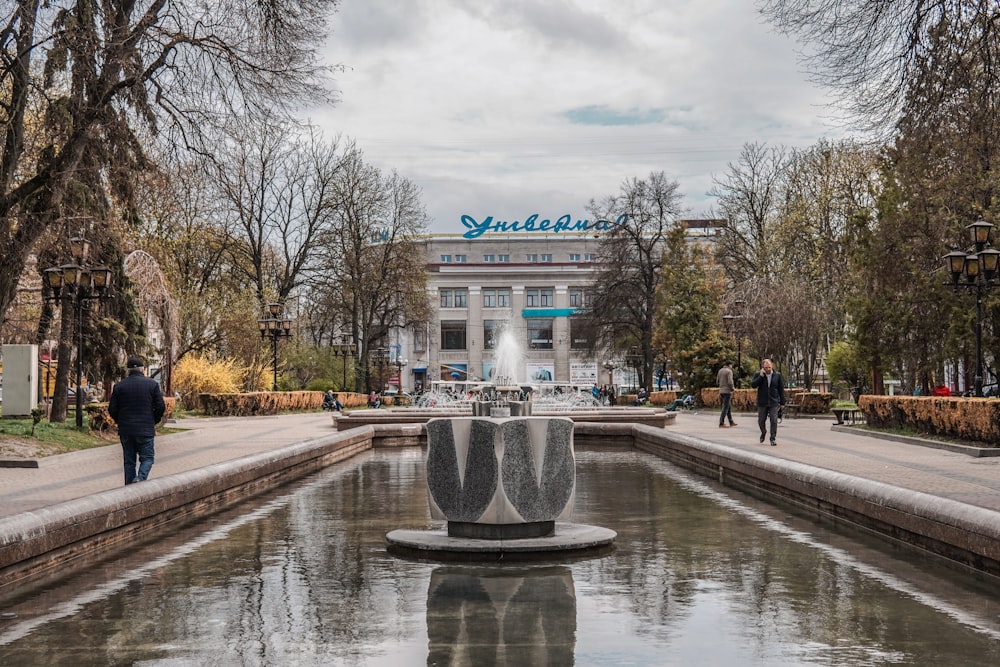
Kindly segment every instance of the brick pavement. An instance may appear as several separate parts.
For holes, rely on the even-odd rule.
[[[978,458],[955,452],[887,440],[831,429],[831,419],[802,417],[786,419],[779,428],[777,448],[759,444],[755,415],[738,414],[736,429],[719,429],[715,411],[681,412],[670,430],[720,444],[815,466],[1000,511],[1000,457]],[[151,477],[159,477],[270,450],[335,432],[328,413],[238,418],[185,418],[171,425],[188,431],[157,437],[157,457]],[[0,468],[0,516],[6,516],[119,487],[122,483],[120,445],[114,445],[40,459],[38,468]]]

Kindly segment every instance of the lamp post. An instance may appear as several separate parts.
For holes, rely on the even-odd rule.
[[[639,380],[639,369],[642,363],[643,358],[637,346],[631,346],[626,357],[627,364],[633,369],[633,380],[632,389],[635,390],[638,388]]]
[[[397,355],[393,363],[397,370],[398,386],[398,394],[402,396],[403,390],[403,380],[402,369],[408,364],[408,360],[404,359]]]
[[[388,351],[385,347],[378,347],[374,352],[371,361],[374,366],[378,369],[377,375],[378,387],[378,391],[381,392],[384,387],[383,376],[384,378],[384,369],[391,364]]]
[[[734,303],[735,312],[729,314],[723,315],[723,319],[729,332],[736,338],[737,346],[737,364],[736,379],[738,382],[742,374],[741,356],[742,352],[742,329],[740,322],[743,318],[743,309],[745,305],[745,300],[736,300]]]
[[[273,391],[277,391],[278,387],[277,376],[278,361],[277,354],[277,347],[278,339],[283,337],[287,338],[291,336],[292,319],[283,317],[283,307],[281,303],[268,303],[267,312],[263,318],[258,319],[259,329],[262,339],[271,339],[273,368]]]
[[[614,379],[613,375],[615,370],[617,367],[614,361],[608,360],[602,365],[608,374],[608,383],[609,387],[614,387]]]
[[[969,254],[956,249],[944,256],[946,265],[951,277],[953,289],[957,292],[960,287],[964,287],[967,292],[976,294],[976,322],[975,326],[976,356],[976,373],[974,378],[975,396],[981,397],[983,385],[982,328],[982,310],[983,296],[994,286],[1000,257],[1000,250],[990,247],[990,236],[993,224],[980,220],[965,227],[970,233],[975,250]]]
[[[356,344],[348,344],[348,339],[347,335],[342,335],[341,339],[341,343],[331,345],[335,355],[342,357],[343,362],[342,366],[343,370],[342,386],[342,390],[346,391],[347,361],[348,356],[354,357],[357,349]]]
[[[46,284],[52,292],[51,300],[58,301],[64,296],[71,300],[74,309],[77,339],[75,405],[76,409],[75,422],[78,429],[83,427],[82,357],[83,345],[83,312],[85,303],[106,298],[110,279],[111,269],[104,266],[90,267],[86,265],[90,244],[85,238],[77,237],[70,240],[72,263],[51,267],[44,270]]]

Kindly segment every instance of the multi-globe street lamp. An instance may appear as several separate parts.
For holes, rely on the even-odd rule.
[[[384,347],[379,347],[373,351],[371,359],[371,364],[377,368],[377,375],[378,391],[381,392],[384,388],[384,372],[385,368],[391,365],[391,362],[388,349]]]
[[[332,345],[332,349],[334,354],[342,358],[342,367],[343,375],[341,388],[343,392],[347,390],[346,380],[347,374],[347,357],[353,358],[357,350],[356,344],[349,344],[347,335],[341,336],[341,343]]]
[[[990,236],[994,224],[980,220],[967,226],[974,246],[973,252],[967,253],[957,249],[951,251],[944,257],[954,290],[964,287],[967,292],[975,294],[976,304],[975,338],[976,346],[976,373],[974,379],[975,396],[979,397],[983,396],[983,388],[982,321],[982,307],[984,294],[990,290],[995,284],[1000,256],[1000,250],[990,247]]]
[[[111,269],[105,266],[87,267],[87,260],[90,244],[85,238],[77,237],[70,240],[72,262],[58,266],[51,267],[44,270],[45,280],[53,301],[59,301],[65,297],[73,304],[75,317],[77,349],[76,354],[75,422],[78,429],[83,426],[82,356],[83,348],[83,319],[84,305],[94,300],[104,299],[108,294]]]
[[[269,303],[264,317],[257,320],[262,339],[270,338],[272,349],[273,379],[273,392],[278,390],[278,367],[277,346],[279,338],[287,338],[291,336],[291,328],[292,320],[283,316],[283,307],[281,303]]]

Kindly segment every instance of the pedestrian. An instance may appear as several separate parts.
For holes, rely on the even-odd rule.
[[[774,369],[771,359],[763,359],[760,371],[755,373],[751,381],[751,387],[757,389],[758,424],[760,431],[760,443],[763,443],[767,434],[767,422],[770,422],[770,445],[775,447],[778,415],[778,410],[784,406],[786,401],[783,380],[780,373]]]
[[[140,357],[130,357],[126,362],[127,376],[113,386],[108,407],[109,414],[116,423],[124,457],[124,481],[126,485],[147,480],[155,457],[154,439],[156,426],[163,417],[166,409],[165,403],[159,384],[154,380],[145,376],[145,363]],[[136,464],[138,458],[138,470]]]
[[[717,377],[721,406],[719,428],[726,428],[737,426],[733,419],[731,409],[733,394],[735,389],[732,362],[726,360],[718,372]],[[724,423],[728,420],[729,424]]]

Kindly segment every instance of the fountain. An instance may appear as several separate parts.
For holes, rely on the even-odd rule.
[[[447,521],[446,529],[413,530],[401,529],[387,533],[389,544],[398,550],[438,557],[447,554],[530,554],[600,548],[612,544],[617,533],[605,528],[568,522],[575,493],[574,421],[560,416],[531,416],[530,386],[526,390],[514,380],[521,352],[512,333],[504,330],[499,339],[492,387],[473,403],[473,417],[437,417],[426,422],[428,448],[426,465],[429,502],[432,518]]]

